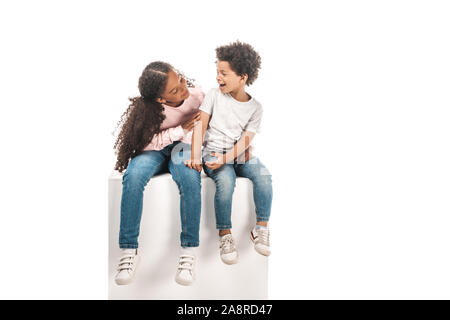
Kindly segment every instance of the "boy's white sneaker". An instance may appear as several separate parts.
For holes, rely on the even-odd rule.
[[[221,259],[224,263],[229,265],[238,263],[238,254],[236,249],[234,240],[231,234],[227,234],[225,235],[220,237],[220,255]]]
[[[140,259],[139,255],[137,253],[137,249],[122,249],[122,255],[119,262],[117,269],[117,273],[115,277],[115,281],[117,285],[126,285],[132,282],[133,279],[136,272],[137,267],[139,263]]]
[[[195,280],[196,275],[195,274],[196,257],[193,251],[188,249],[183,249],[180,255],[176,273],[175,280],[178,284],[188,286],[192,284]]]
[[[270,234],[268,227],[258,228],[255,226],[251,232],[250,237],[254,245],[255,250],[262,255],[267,256],[271,254],[270,246],[270,242],[269,238]]]

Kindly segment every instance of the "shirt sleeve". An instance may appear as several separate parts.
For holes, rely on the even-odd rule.
[[[197,86],[189,89],[192,96],[195,97],[195,102],[193,107],[194,109],[198,109],[202,103],[205,97],[205,93],[203,91],[201,86]]]
[[[151,141],[144,149],[144,151],[151,150],[161,150],[175,141],[181,140],[184,134],[184,130],[180,124],[179,126],[163,130],[157,134],[155,134]]]
[[[262,118],[263,110],[261,106],[259,106],[259,107],[253,114],[250,119],[245,128],[246,131],[257,133],[260,133],[261,122]]]
[[[188,133],[184,135],[180,141],[186,144],[191,144],[192,142],[192,138],[193,130],[189,131]]]
[[[210,115],[212,115],[215,100],[216,96],[216,91],[215,89],[211,89],[206,95],[199,109],[209,114]]]

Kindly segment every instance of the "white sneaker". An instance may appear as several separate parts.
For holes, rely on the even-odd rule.
[[[251,232],[250,237],[254,245],[255,250],[262,255],[267,256],[271,254],[269,237],[270,233],[268,227],[262,228],[256,228],[256,225]]]
[[[196,275],[195,274],[196,257],[193,251],[188,249],[183,249],[180,255],[176,273],[175,280],[178,284],[188,286],[192,284],[195,280]]]
[[[221,237],[220,238],[220,255],[221,259],[224,263],[229,265],[238,263],[238,254],[236,249],[234,240],[231,234],[227,234]]]
[[[137,249],[122,249],[122,255],[119,262],[117,269],[117,273],[115,277],[115,281],[117,285],[126,285],[132,282],[140,259],[139,255],[137,253]]]

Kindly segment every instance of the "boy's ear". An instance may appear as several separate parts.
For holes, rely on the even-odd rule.
[[[245,84],[247,82],[248,76],[247,74],[243,74],[241,77],[241,78],[244,82]]]

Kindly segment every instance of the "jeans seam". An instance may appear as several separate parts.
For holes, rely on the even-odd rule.
[[[182,243],[181,246],[184,247],[198,247],[199,245],[198,241],[197,243],[193,242],[188,242],[186,243]]]
[[[227,229],[231,229],[232,227],[231,223],[230,225],[216,225],[216,229],[223,229],[221,230]]]
[[[180,195],[182,204],[181,209],[182,214],[183,218],[182,225],[182,238],[181,242],[183,242],[185,238],[186,228],[186,214],[185,209],[186,205],[185,204],[184,193],[180,176],[177,169],[175,165],[173,165],[174,171],[177,176],[177,178],[179,182]]]
[[[119,248],[124,249],[133,249],[138,248],[138,245],[136,244],[119,244]]]

